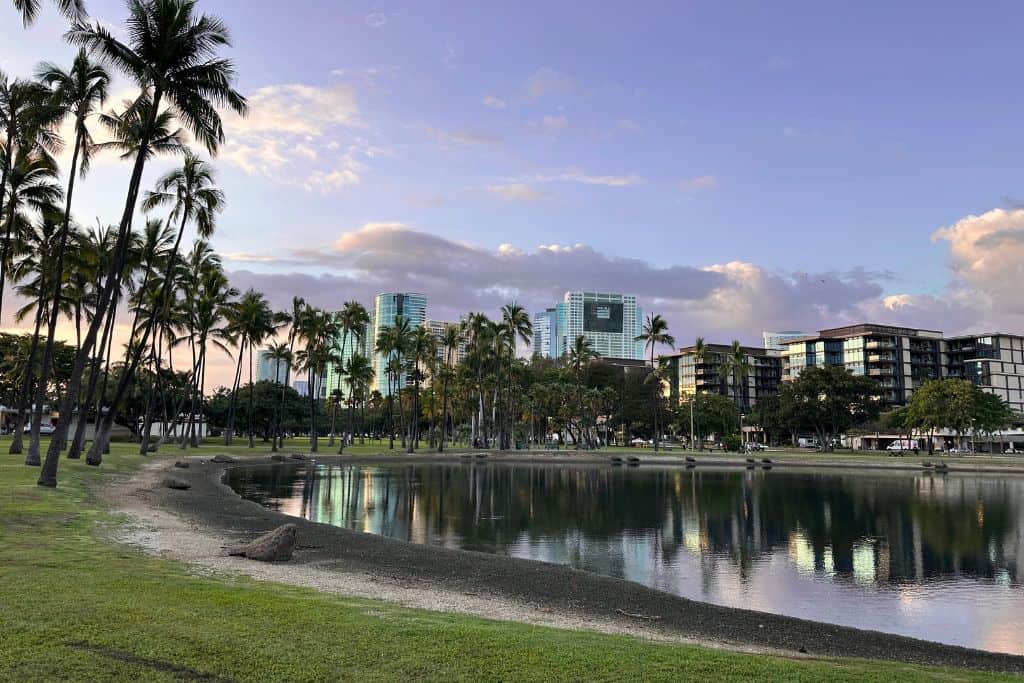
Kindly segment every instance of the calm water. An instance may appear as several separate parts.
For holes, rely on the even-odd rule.
[[[399,466],[292,466],[232,470],[230,485],[244,496],[290,515],[412,542],[482,551],[569,565],[586,571],[623,578],[689,598],[997,651],[1024,654],[1024,478],[988,478],[983,476],[722,470],[632,469],[592,466],[472,464]]]

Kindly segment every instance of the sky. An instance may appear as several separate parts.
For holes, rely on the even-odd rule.
[[[763,329],[816,329],[861,321],[889,322],[951,331],[1024,331],[1024,173],[1024,90],[1020,86],[1019,32],[1024,6],[1018,3],[632,2],[395,2],[204,0],[199,8],[221,17],[232,30],[239,88],[252,104],[248,118],[224,115],[228,139],[214,162],[229,202],[213,239],[236,286],[260,288],[281,309],[297,294],[328,309],[384,291],[418,291],[429,295],[429,317],[450,320],[471,309],[493,313],[509,299],[536,311],[575,289],[634,293],[646,311],[665,315],[677,339],[758,342]],[[73,50],[61,41],[65,22],[49,7],[35,26],[23,30],[9,2],[0,0],[0,70],[27,76],[41,59],[69,62]],[[74,212],[81,223],[112,222],[119,213],[128,169],[110,158],[97,164],[76,195]],[[126,14],[122,1],[88,0],[92,18],[116,30]],[[147,183],[176,162],[169,159],[151,163]],[[110,106],[133,92],[120,80]]]

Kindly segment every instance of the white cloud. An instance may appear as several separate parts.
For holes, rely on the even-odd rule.
[[[562,115],[555,116],[553,115],[545,115],[541,121],[542,128],[547,132],[554,132],[564,129],[568,124],[568,120],[566,116]]]
[[[528,78],[524,86],[525,95],[530,101],[539,99],[548,95],[569,93],[576,89],[572,79],[550,67],[546,66],[539,69]]]
[[[494,95],[488,95],[483,98],[482,102],[485,107],[496,110],[503,110],[507,108],[507,102],[503,99]]]
[[[511,201],[519,201],[530,202],[542,200],[549,198],[548,194],[541,191],[536,188],[524,183],[509,183],[511,184],[496,185],[488,186],[487,190],[500,198]]]
[[[683,180],[681,184],[682,188],[687,191],[693,191],[708,190],[717,188],[718,184],[717,178],[713,175],[703,175]]]
[[[599,175],[588,173],[576,168],[572,168],[559,172],[538,174],[529,179],[535,182],[573,182],[591,185],[599,185],[611,187],[627,187],[642,184],[645,180],[637,174],[615,175]]]
[[[246,118],[231,114],[225,117],[226,142],[220,156],[250,175],[259,176],[277,184],[292,185],[311,191],[329,192],[360,183],[360,174],[365,168],[363,161],[378,155],[381,149],[361,137],[352,136],[352,130],[365,128],[358,119],[358,108],[354,91],[348,84],[339,83],[324,87],[301,84],[286,84],[266,86],[258,89],[249,96],[250,112]],[[344,146],[337,138],[349,137],[351,141]],[[337,153],[344,147],[344,154]]]

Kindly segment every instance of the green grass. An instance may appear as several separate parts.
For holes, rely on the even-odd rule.
[[[202,680],[206,677],[252,681],[383,680],[682,680],[1001,680],[998,676],[864,661],[811,661],[739,654],[695,647],[653,643],[629,637],[572,632],[406,609],[378,602],[325,595],[309,590],[235,577],[200,576],[178,563],[153,558],[105,539],[104,527],[121,522],[106,510],[94,492],[137,468],[141,460],[130,445],[116,444],[101,469],[87,468],[82,462],[62,462],[58,490],[36,487],[37,470],[20,465],[20,457],[0,455],[0,681]]]

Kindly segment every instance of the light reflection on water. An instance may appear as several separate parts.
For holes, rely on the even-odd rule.
[[[244,496],[290,515],[411,542],[482,551],[563,564],[591,572],[627,579],[689,598],[998,651],[1024,654],[1024,555],[1023,478],[897,473],[774,472],[730,470],[628,469],[594,466],[475,463],[471,464],[296,466],[232,469],[229,483]]]

